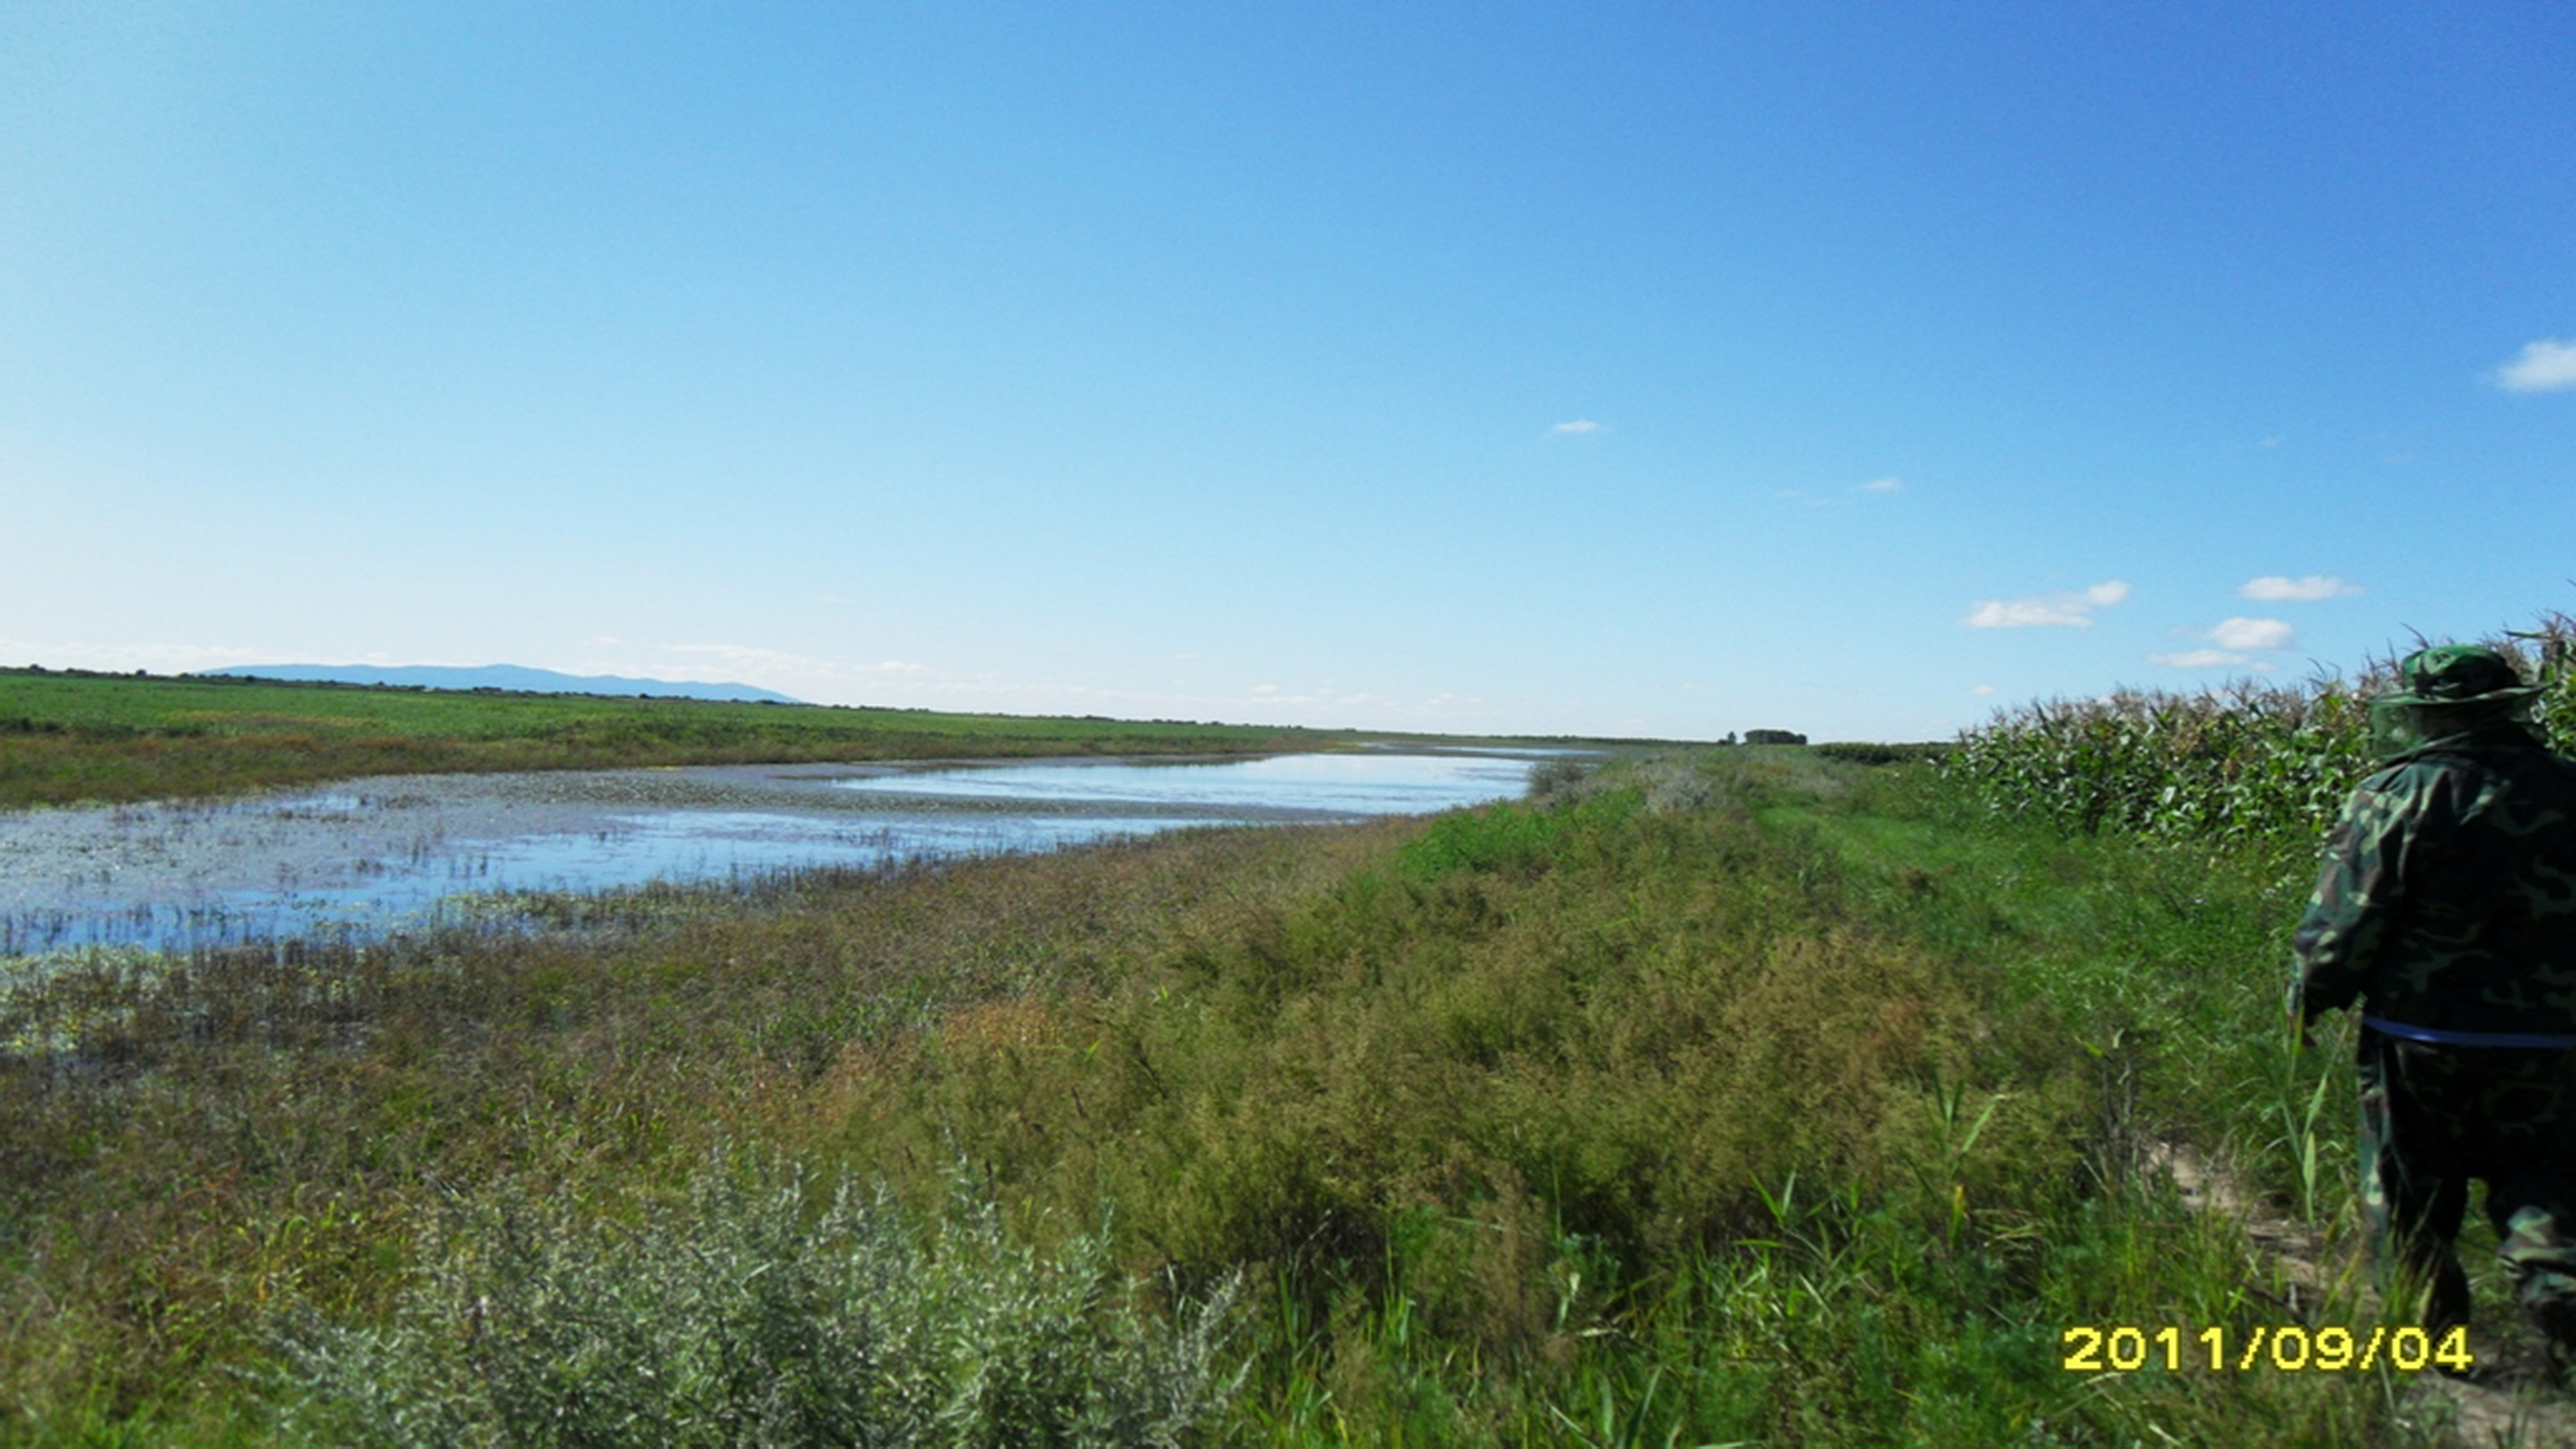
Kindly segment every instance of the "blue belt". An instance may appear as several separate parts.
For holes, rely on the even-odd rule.
[[[2369,1028],[2400,1039],[2436,1045],[2557,1050],[2576,1048],[2576,1035],[2453,1031],[2423,1028],[2364,1014],[2361,1021]]]

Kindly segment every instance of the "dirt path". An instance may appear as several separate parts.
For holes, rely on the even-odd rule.
[[[2399,1407],[2399,1425],[2422,1434],[2432,1443],[2478,1449],[2540,1449],[2544,1446],[2576,1446],[2576,1382],[2554,1382],[2540,1340],[2518,1318],[2496,1323],[2501,1314],[2484,1310],[2471,1331],[2471,1348],[2481,1369],[2471,1381],[2428,1372],[2409,1376]],[[2314,1321],[2339,1288],[2364,1281],[2365,1272],[2352,1249],[2329,1242],[2310,1225],[2282,1214],[2258,1195],[2245,1190],[2220,1166],[2177,1144],[2162,1144],[2150,1160],[2172,1179],[2187,1206],[2235,1220],[2259,1261],[2271,1267],[2282,1290],[2256,1287],[2295,1318]],[[2464,1258],[2476,1251],[2464,1244]]]

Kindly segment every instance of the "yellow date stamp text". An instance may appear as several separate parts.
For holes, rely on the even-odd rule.
[[[2080,1325],[2062,1331],[2062,1368],[2073,1373],[2136,1372],[2153,1366],[2170,1372],[2199,1367],[2214,1372],[2280,1371],[2285,1372],[2368,1372],[2384,1367],[2408,1373],[2431,1368],[2463,1373],[2474,1367],[2465,1328],[2455,1326],[2437,1332],[2418,1326],[2377,1326],[2366,1330],[2336,1326],[2310,1327],[2296,1324],[2232,1329],[2215,1325],[2192,1332],[2176,1326]]]

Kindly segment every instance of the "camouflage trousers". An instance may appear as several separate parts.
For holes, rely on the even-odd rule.
[[[2400,1270],[2426,1293],[2422,1322],[2437,1331],[2469,1321],[2470,1289],[2453,1247],[2465,1215],[2471,1179],[2487,1184],[2486,1212],[2501,1240],[2499,1256],[2523,1307],[2553,1343],[2576,1349],[2576,1052],[2424,1045],[2366,1030],[2361,1033],[2361,1182],[2372,1250],[2386,1283]]]

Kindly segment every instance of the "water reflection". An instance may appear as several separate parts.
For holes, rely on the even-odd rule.
[[[1471,755],[1352,754],[1283,756],[1251,761],[1147,763],[1139,762],[1070,762],[915,772],[836,781],[839,788],[883,795],[1017,801],[1050,805],[1066,803],[1186,804],[1356,816],[1424,813],[1518,794],[1527,777],[1529,760]]]
[[[380,778],[244,800],[0,812],[0,958],[99,945],[175,950],[324,934],[371,936],[433,924],[461,904],[481,914],[494,894],[528,891],[590,892],[666,882],[740,881],[813,866],[862,866],[1050,848],[1196,825],[1345,819],[1432,811],[1520,794],[1529,758],[1368,752],[1211,763],[1090,762],[918,770],[831,766],[737,767]]]

